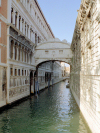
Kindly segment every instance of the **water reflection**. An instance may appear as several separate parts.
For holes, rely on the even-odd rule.
[[[66,82],[61,82],[48,89],[41,93],[40,93],[38,97],[33,96],[31,98],[17,106],[16,106],[11,109],[5,111],[1,114],[0,115],[0,133],[90,133],[90,132],[83,120],[79,112],[78,106],[77,105],[69,89],[66,89]]]

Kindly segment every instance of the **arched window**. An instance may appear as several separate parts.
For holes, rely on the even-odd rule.
[[[13,23],[13,8],[11,8],[11,23]]]
[[[40,43],[40,39],[38,35],[38,43]]]
[[[15,45],[15,61],[17,58],[17,42]]]
[[[35,44],[37,44],[37,34],[35,32]]]
[[[13,49],[14,41],[12,39],[11,43],[11,47],[10,56],[11,60],[13,57]]]
[[[19,31],[20,29],[20,28],[21,16],[19,16]]]
[[[25,36],[27,32],[27,24],[25,22]]]
[[[17,11],[15,14],[15,27],[17,27]]]

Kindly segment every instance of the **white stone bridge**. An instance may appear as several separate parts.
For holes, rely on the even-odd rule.
[[[57,61],[62,61],[71,65],[71,59],[73,55],[72,56],[72,51],[70,47],[70,45],[66,40],[60,41],[60,40],[56,38],[56,39],[49,40],[45,42],[39,43],[36,48],[35,51],[35,64],[36,66],[43,62],[52,60]]]

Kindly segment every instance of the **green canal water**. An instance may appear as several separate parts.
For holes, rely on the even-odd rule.
[[[81,113],[80,115],[79,109],[69,89],[66,88],[67,81],[63,81],[44,91],[37,96],[39,97],[32,96],[31,99],[29,99],[16,106],[15,106],[8,110],[6,110],[2,113],[0,115],[0,133],[90,133],[90,132],[87,126],[82,118]]]

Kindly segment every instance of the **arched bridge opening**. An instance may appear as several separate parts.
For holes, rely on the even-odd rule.
[[[54,40],[49,40],[45,42],[39,43],[36,48],[35,51],[35,59],[36,71],[34,76],[35,82],[35,88],[34,86],[35,90],[33,90],[37,93],[38,92],[40,88],[38,88],[38,84],[44,88],[47,86],[49,87],[49,85],[53,84],[53,83],[55,79],[59,79],[61,74],[57,72],[57,71],[61,72],[59,71],[61,70],[57,70],[61,68],[61,64],[57,63],[60,62],[64,62],[70,65],[71,65],[72,57],[73,56],[72,51],[70,47],[70,44],[65,40],[61,41],[58,39],[52,39]],[[46,69],[46,64],[49,67],[47,68]],[[55,72],[54,70],[55,68],[56,70]],[[57,69],[56,67],[57,64]]]

